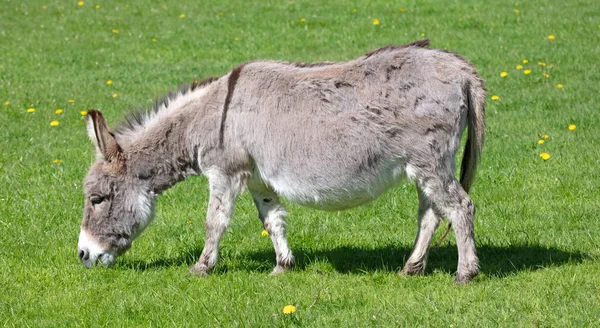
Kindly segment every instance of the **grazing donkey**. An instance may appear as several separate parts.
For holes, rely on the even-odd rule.
[[[100,111],[90,110],[86,121],[89,135],[95,145],[97,158],[84,181],[86,199],[77,253],[85,266],[92,267],[97,260],[106,265],[113,264],[153,219],[157,195],[189,176],[203,174],[208,178],[210,194],[206,224],[206,239],[200,259],[189,272],[204,276],[216,265],[220,240],[232,216],[237,197],[247,186],[257,207],[259,217],[272,240],[276,255],[275,275],[283,272],[295,262],[285,234],[287,214],[279,199],[280,195],[295,203],[324,210],[342,210],[372,201],[406,176],[417,184],[419,199],[418,232],[412,253],[400,274],[423,274],[432,237],[442,217],[448,218],[455,232],[458,251],[457,283],[468,283],[478,272],[473,223],[474,205],[467,193],[473,182],[485,135],[484,109],[485,89],[473,66],[459,55],[439,50],[428,50],[429,40],[423,40],[400,46],[387,46],[350,61],[306,64],[271,61],[257,61],[243,64],[222,77],[193,84],[157,103],[149,113],[134,115],[111,133]],[[459,182],[455,176],[455,158],[463,132],[468,125],[468,133]]]

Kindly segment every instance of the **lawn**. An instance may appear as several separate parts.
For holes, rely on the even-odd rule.
[[[600,112],[598,87],[600,83],[600,6],[596,0],[471,1],[313,1],[167,1],[1,1],[0,6],[0,278],[0,326],[255,326],[351,327],[355,326],[514,327],[589,327],[600,326]],[[289,240],[298,265],[284,276],[273,277],[274,253],[270,239],[261,235],[262,227],[249,194],[243,194],[221,247],[221,259],[212,275],[204,279],[186,274],[202,251],[208,190],[206,178],[188,179],[160,196],[155,221],[112,268],[85,269],[77,257],[77,241],[83,206],[82,180],[95,156],[86,132],[82,110],[101,109],[112,126],[135,108],[150,108],[155,100],[187,81],[224,74],[246,60],[271,59],[309,62],[347,60],[389,43],[403,43],[430,37],[433,47],[458,52],[474,63],[487,85],[487,141],[472,195],[477,207],[475,231],[482,272],[467,287],[452,284],[458,258],[453,234],[431,252],[426,275],[406,278],[395,275],[410,253],[416,232],[417,197],[414,185],[403,184],[369,205],[344,212],[320,212],[288,204]],[[285,305],[296,305],[296,313],[282,314]]]

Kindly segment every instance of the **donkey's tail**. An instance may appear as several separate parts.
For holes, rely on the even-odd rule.
[[[484,87],[483,82],[479,77],[475,76],[468,81],[466,88],[466,94],[468,109],[467,115],[468,127],[468,133],[463,158],[461,164],[461,173],[460,182],[464,190],[468,193],[474,181],[477,167],[483,147],[485,136],[485,103],[486,91]],[[435,243],[435,247],[439,246],[451,229],[451,224],[449,224],[447,229],[440,239]]]

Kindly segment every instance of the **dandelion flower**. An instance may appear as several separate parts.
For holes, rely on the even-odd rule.
[[[546,160],[550,159],[551,156],[549,156],[551,155],[545,152],[542,152],[540,155],[541,158],[546,161]]]
[[[239,41],[240,40],[239,37],[237,37],[233,39],[235,40],[233,41]]]
[[[501,77],[505,77],[509,74],[506,72],[501,72],[500,75]]]
[[[380,23],[380,21],[376,18],[374,18],[373,21],[373,25],[379,25]]]
[[[59,121],[55,120],[54,120],[50,122],[50,126],[54,127],[59,125]]]
[[[35,112],[35,108],[28,108],[27,111],[29,113],[34,113]]]
[[[522,63],[525,64],[529,63],[528,62],[528,60],[527,59],[523,59]]]
[[[548,78],[550,75],[546,73],[543,73],[543,76],[546,78]]]
[[[357,9],[353,9],[352,12],[355,13],[357,12]]]
[[[558,84],[557,83],[556,88],[560,89],[563,88],[563,84]]]
[[[519,14],[520,11],[517,9],[513,9],[514,13]]]
[[[525,69],[523,73],[526,75],[530,74],[531,72],[531,70],[527,69],[526,71]]]
[[[400,12],[404,13],[405,12],[405,8],[400,8]]]
[[[44,5],[43,4],[42,9],[47,9],[47,7],[48,6]]]
[[[158,39],[154,38],[153,37],[152,42],[157,42],[157,40]]]
[[[181,13],[183,14],[179,14],[181,15],[179,16],[181,19],[185,18],[185,14]]]
[[[191,220],[187,220],[187,224],[190,225],[192,224],[192,221]]]
[[[96,5],[95,8],[98,9],[100,8],[100,5]]]
[[[421,37],[425,37],[425,33],[421,33],[420,35]]]
[[[4,104],[6,106],[10,105],[10,101],[5,101]]]
[[[518,70],[520,70],[524,67],[521,65],[517,65],[516,68]]]
[[[549,35],[548,38],[550,40],[554,40],[555,38],[555,36],[553,35]]]
[[[296,307],[293,305],[286,305],[283,309],[282,313],[285,314],[294,314],[292,313],[296,312]]]
[[[61,109],[56,109],[55,114],[62,114],[63,112],[63,110]]]
[[[223,16],[223,12],[219,11],[218,14],[218,16]]]
[[[113,29],[112,32],[112,33],[117,34],[119,34],[119,31],[117,29]]]
[[[545,143],[545,140],[541,139],[539,141],[538,139],[538,144],[541,145]]]
[[[576,125],[574,124],[570,124],[568,127],[568,128],[570,131],[574,131],[576,129]]]
[[[538,66],[539,65],[543,67],[547,66],[546,65],[546,63],[544,62],[540,62],[542,61],[538,62]]]
[[[547,139],[550,137],[546,134],[544,134],[543,139]]]
[[[305,23],[306,21],[306,19],[305,18],[301,18],[300,21],[301,23]]]
[[[80,113],[82,116],[86,116],[87,115],[87,111],[83,110],[85,111],[81,111]]]
[[[84,5],[84,1],[79,1],[78,4],[79,6],[83,6]]]
[[[496,95],[494,95],[490,98],[495,101],[500,99],[500,97]]]
[[[53,162],[53,163],[58,164],[62,163],[62,160],[58,159],[54,159]]]
[[[114,97],[112,98],[117,98],[118,96],[117,92],[116,94],[115,92],[112,96]]]
[[[112,85],[113,83],[113,81],[111,80],[109,80],[105,83],[108,85]]]
[[[265,237],[269,236],[269,233],[265,230],[263,229],[261,233],[262,238],[263,237]]]
[[[75,103],[75,100],[71,99],[69,99],[68,102],[71,103]]]

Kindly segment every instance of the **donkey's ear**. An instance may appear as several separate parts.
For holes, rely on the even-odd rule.
[[[110,162],[119,158],[122,152],[122,148],[118,144],[115,138],[109,130],[105,119],[100,111],[96,110],[89,110],[87,114],[86,121],[88,134],[95,146],[97,158],[100,158]]]

